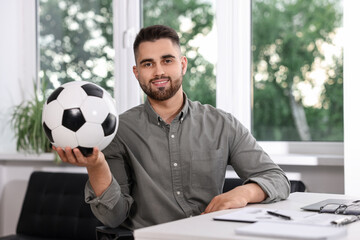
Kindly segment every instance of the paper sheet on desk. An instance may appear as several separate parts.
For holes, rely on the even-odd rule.
[[[252,224],[241,227],[235,229],[236,234],[241,235],[253,236],[264,237],[271,237],[287,239],[301,239],[322,240],[337,239],[340,237],[347,235],[347,227],[321,226],[307,225],[286,223],[274,222],[257,222]]]
[[[331,221],[342,218],[344,217],[340,215],[330,214],[320,214],[316,212],[309,212],[290,210],[278,210],[262,208],[246,207],[234,212],[214,217],[214,220],[227,221],[232,221],[245,222],[252,223],[261,221],[268,222],[282,222],[303,224],[314,225],[331,225]],[[283,215],[290,216],[292,220],[287,220],[277,217],[268,214],[267,211],[274,211]]]

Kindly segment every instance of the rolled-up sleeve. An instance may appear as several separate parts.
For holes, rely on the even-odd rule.
[[[101,211],[101,210],[105,211],[106,210],[112,210],[116,204],[119,200],[121,191],[119,186],[114,178],[112,178],[112,181],[110,185],[101,195],[97,197],[95,194],[93,189],[89,181],[86,183],[85,190],[85,202],[97,208]]]
[[[112,227],[116,227],[120,225],[128,216],[129,210],[133,201],[129,195],[121,193],[121,189],[114,176],[110,185],[100,196],[96,196],[93,190],[89,181],[86,183],[85,190],[85,202],[90,204],[91,209],[94,214],[104,225]]]
[[[231,137],[232,142],[230,152],[230,163],[238,175],[244,180],[244,184],[251,182],[254,182],[258,184],[268,196],[262,203],[267,203],[286,199],[290,193],[290,183],[283,170],[278,165],[274,163],[266,152],[262,149],[248,130],[235,119],[234,118],[232,126],[235,134]]]

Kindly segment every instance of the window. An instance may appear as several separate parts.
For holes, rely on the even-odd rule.
[[[109,0],[95,1],[57,0],[38,0],[39,35],[38,41],[40,64],[39,78],[48,83],[47,88],[51,91],[66,82],[76,80],[91,81],[101,86],[113,95],[117,103],[118,112],[121,113],[140,103],[140,89],[132,71],[134,60],[132,48],[132,43],[140,26],[139,15],[140,1]]]
[[[339,142],[343,141],[342,86],[342,48],[341,44],[342,22],[342,9],[341,2],[335,0],[305,1],[246,0],[242,1],[233,0],[225,1],[218,0],[174,1],[160,0],[83,2],[54,0],[40,0],[40,29],[41,62],[40,77],[49,80],[53,87],[59,84],[78,77],[94,81],[114,93],[122,112],[140,102],[140,89],[133,76],[131,68],[133,64],[132,43],[140,26],[148,26],[154,24],[165,24],[174,28],[180,35],[184,52],[189,60],[188,71],[184,78],[184,89],[190,99],[207,103],[234,114],[254,135],[260,141],[283,143],[288,141],[310,143],[335,141]],[[342,144],[335,152],[342,151]],[[54,26],[54,21],[63,22]],[[136,12],[141,13],[141,18],[137,16]]]
[[[70,81],[79,80],[91,81],[101,86],[112,93],[114,85],[114,59],[115,53],[113,45],[113,15],[112,0],[92,1],[60,0],[39,0],[38,4],[39,32],[38,42],[40,50],[40,67],[39,78],[48,83],[48,88],[53,89],[58,87],[62,84]]]
[[[312,108],[306,108],[306,114],[313,116],[311,129],[314,133],[310,141],[301,141],[296,129],[293,124],[291,135],[287,134],[288,128],[282,128],[280,124],[271,119],[274,109],[264,109],[266,105],[277,103],[275,94],[269,96],[264,93],[265,97],[269,97],[271,102],[262,101],[262,105],[256,103],[263,83],[261,77],[255,71],[267,69],[257,69],[259,63],[265,65],[266,61],[259,61],[255,64],[250,64],[253,58],[256,62],[255,55],[256,38],[255,45],[251,42],[255,37],[253,32],[258,30],[251,28],[256,26],[254,17],[251,13],[255,10],[252,4],[259,4],[276,6],[281,8],[281,3],[300,3],[304,5],[298,10],[294,9],[286,14],[295,15],[300,10],[309,7],[314,8],[313,3],[298,1],[257,1],[246,0],[240,1],[234,0],[224,1],[218,0],[216,6],[216,14],[218,29],[218,43],[217,84],[216,92],[217,107],[234,114],[247,128],[251,130],[263,148],[270,154],[309,154],[313,155],[324,154],[330,154],[339,159],[343,157],[342,127],[343,123],[342,116],[342,96],[336,93],[342,93],[342,69],[341,40],[336,43],[340,43],[340,50],[334,56],[341,57],[336,60],[326,61],[328,64],[330,89],[324,84],[322,88],[330,91],[326,94],[332,99],[322,97],[324,109]],[[318,29],[321,34],[327,35],[326,42],[336,35],[341,37],[341,19],[342,11],[339,1],[320,1],[319,5],[329,5],[331,11],[338,10],[332,13],[337,21],[331,30],[327,27]],[[268,38],[276,33],[269,28],[275,26],[270,26],[262,29],[260,38]],[[265,120],[271,124],[278,124],[280,133],[276,132],[267,132],[271,127],[262,126]],[[337,113],[337,117],[333,118],[339,126],[333,128],[333,122],[328,120],[328,115]],[[315,63],[319,64],[321,57],[319,51]],[[280,17],[270,11],[269,16],[275,18]],[[263,13],[260,10],[258,18],[261,23]],[[294,46],[290,50],[301,50]],[[260,118],[262,111],[267,113]],[[289,107],[287,110],[280,107],[279,109],[289,111]],[[253,89],[256,83],[258,89]],[[315,15],[324,16],[316,12]],[[327,46],[333,45],[327,42]],[[318,7],[319,13],[322,8]],[[334,8],[334,4],[339,6]],[[302,67],[302,71],[307,69]],[[282,120],[280,116],[276,118]],[[325,136],[328,132],[332,133]]]
[[[197,0],[193,1],[181,0],[172,1],[164,0],[142,0],[143,8],[142,15],[144,27],[156,24],[160,24],[167,25],[175,29],[179,33],[183,53],[188,58],[188,69],[183,81],[183,88],[190,100],[199,101],[204,104],[210,104],[216,107],[216,80],[215,75],[216,53],[216,29],[214,26],[214,19],[215,15],[214,10],[215,2],[210,0]]]
[[[250,128],[257,139],[261,141],[343,141],[342,64],[342,47],[340,39],[342,32],[342,11],[341,2],[332,0],[310,2],[302,0],[291,1],[265,0],[252,0],[251,5],[251,18],[249,13],[245,14],[241,8],[246,7],[246,3],[231,1],[233,5],[219,1],[216,7],[216,14],[233,22],[238,20],[240,29],[244,29],[248,23],[251,33],[251,42],[244,38],[242,32],[238,35],[234,32],[233,24],[220,23],[219,44],[230,45],[229,52],[225,51],[219,55],[218,65],[226,65],[230,67],[217,77],[217,88],[223,88],[224,78],[237,79],[231,77],[228,72],[241,75],[252,69],[252,75],[244,75],[236,81],[244,81],[252,79],[252,83],[249,87],[253,94],[249,102],[243,103],[248,105],[252,103]],[[184,88],[190,98],[215,105],[215,78],[213,66],[203,59],[202,55],[197,51],[198,47],[193,45],[194,39],[200,35],[205,35],[212,28],[213,14],[210,7],[215,5],[214,1],[196,1],[191,4],[187,1],[177,1],[143,0],[143,25],[166,24],[176,29],[180,34],[185,53],[189,59],[189,71],[184,82]],[[229,57],[242,44],[249,44],[252,57],[244,50],[238,54],[244,57],[235,64]],[[234,81],[218,97],[223,98],[228,97],[227,93],[233,92]],[[234,108],[242,108],[242,103],[227,110],[234,113]],[[234,99],[229,98],[232,102],[223,105],[236,105]],[[244,64],[251,58],[253,62],[251,66]],[[207,52],[217,52],[214,48]],[[203,69],[210,69],[205,73]],[[242,20],[239,16],[245,15]],[[200,19],[196,14],[201,14]]]
[[[252,120],[252,131],[257,140],[268,141],[343,141],[343,48],[341,38],[343,34],[342,21],[342,5],[341,1],[328,0],[316,1],[298,0],[294,1],[278,0],[252,0],[252,47],[253,97]]]

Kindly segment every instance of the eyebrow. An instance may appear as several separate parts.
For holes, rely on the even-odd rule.
[[[170,54],[166,54],[168,55],[164,55],[163,54],[162,59],[169,58],[175,58],[175,56]]]
[[[140,65],[141,64],[145,62],[152,62],[155,60],[152,58],[146,58],[148,59],[144,59],[140,61]],[[175,56],[171,54],[166,54],[168,55],[164,55],[160,58],[164,59],[169,58],[175,58]]]
[[[147,58],[149,59],[144,59],[140,61],[140,65],[141,64],[145,62],[153,62],[153,59],[151,58]]]

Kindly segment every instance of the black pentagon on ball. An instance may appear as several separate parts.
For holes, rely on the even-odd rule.
[[[104,132],[104,135],[107,136],[111,135],[115,130],[116,126],[116,116],[112,115],[114,114],[109,113],[103,123],[101,124]]]
[[[90,148],[78,146],[77,148],[79,149],[82,154],[86,157],[90,156],[93,152],[93,148]]]
[[[92,96],[102,98],[103,96],[103,90],[99,87],[93,84],[85,84],[81,86],[85,92],[86,92],[88,96]]]
[[[81,108],[71,108],[73,109],[68,109],[64,110],[62,121],[62,125],[67,128],[75,132],[82,127],[85,123],[86,122],[84,117],[80,109]]]
[[[53,101],[56,100],[59,95],[64,89],[63,87],[60,87],[56,89],[52,92],[52,94],[48,97],[47,101],[47,105],[48,104]]]
[[[51,131],[51,129],[47,126],[45,122],[43,124],[43,128],[46,135],[50,141],[51,142],[53,143],[54,142],[53,137]]]

